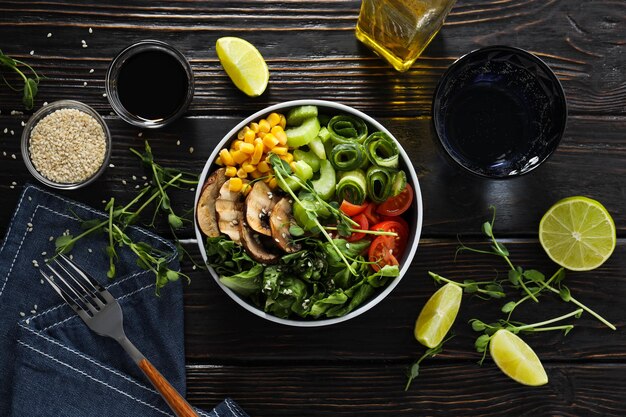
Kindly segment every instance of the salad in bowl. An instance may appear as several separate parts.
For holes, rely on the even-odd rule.
[[[195,203],[196,232],[201,252],[210,272],[222,289],[247,310],[272,321],[295,326],[321,326],[345,321],[368,310],[390,293],[406,272],[416,251],[422,224],[422,201],[417,177],[408,157],[396,139],[381,125],[369,116],[348,106],[322,100],[299,100],[275,105],[260,111],[242,121],[225,136],[209,158],[201,175]]]

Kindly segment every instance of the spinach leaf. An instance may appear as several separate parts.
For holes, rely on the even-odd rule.
[[[237,293],[243,296],[250,296],[261,290],[261,274],[263,273],[264,267],[260,264],[256,264],[251,269],[229,276],[220,276],[219,281]]]
[[[399,267],[396,265],[392,266],[390,265],[386,265],[378,271],[373,273],[367,277],[367,280],[370,285],[374,287],[380,287],[386,285],[390,277],[397,277],[399,274]]]

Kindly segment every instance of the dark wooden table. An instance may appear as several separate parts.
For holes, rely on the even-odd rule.
[[[100,208],[102,198],[130,199],[135,191],[132,175],[144,175],[128,148],[149,139],[156,155],[164,164],[200,171],[217,141],[240,119],[270,104],[301,98],[329,99],[353,106],[379,119],[406,147],[418,172],[424,200],[424,226],[419,248],[408,275],[385,301],[357,318],[332,327],[309,329],[280,326],[253,316],[229,299],[206,273],[184,266],[193,279],[185,291],[188,398],[193,405],[209,408],[228,395],[237,400],[252,416],[375,415],[570,415],[626,415],[626,335],[624,331],[626,300],[626,73],[626,5],[623,1],[531,0],[459,0],[442,31],[408,73],[398,74],[356,40],[353,32],[359,8],[359,1],[116,1],[0,1],[0,49],[31,64],[45,75],[35,106],[61,99],[79,99],[104,114],[114,136],[113,165],[100,180],[82,191],[64,194]],[[495,320],[501,303],[466,297],[454,329],[456,336],[439,356],[425,363],[411,390],[404,392],[405,368],[424,351],[411,334],[419,309],[436,288],[426,273],[429,269],[457,279],[479,279],[506,272],[497,258],[464,255],[453,261],[459,233],[466,242],[481,241],[480,224],[489,217],[488,205],[498,206],[496,232],[505,239],[515,263],[551,274],[556,268],[537,243],[537,227],[542,214],[558,199],[572,195],[585,195],[600,200],[612,214],[618,229],[618,245],[611,259],[594,272],[568,273],[568,285],[577,297],[599,311],[619,327],[614,333],[586,315],[575,321],[576,328],[566,337],[559,333],[532,334],[525,338],[542,359],[551,382],[540,388],[526,388],[505,377],[489,359],[481,368],[472,342],[476,336],[466,323],[472,317]],[[569,107],[568,127],[557,151],[549,161],[527,176],[504,181],[481,179],[462,172],[440,153],[435,143],[430,110],[433,89],[444,70],[459,56],[477,47],[504,43],[532,51],[548,63],[564,85]],[[186,118],[160,131],[141,131],[113,116],[104,93],[104,76],[111,58],[125,45],[144,38],[160,39],[179,47],[190,59],[196,78],[196,96]],[[19,139],[27,114],[10,114],[22,108],[19,95],[0,85],[0,229],[5,230],[22,185],[32,180],[20,158]],[[214,47],[217,38],[228,35],[241,36],[255,44],[267,60],[272,75],[268,91],[258,99],[247,98],[233,86],[221,68]],[[572,311],[571,306],[546,296],[537,307],[529,304],[517,317],[530,322]],[[192,193],[178,196],[178,208],[192,208]],[[197,254],[195,240],[185,245]],[[194,238],[190,228],[181,237]]]

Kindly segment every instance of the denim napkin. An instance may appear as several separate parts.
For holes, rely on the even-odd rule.
[[[89,417],[112,416],[174,416],[169,408],[139,369],[116,342],[93,333],[42,279],[37,269],[54,253],[54,239],[65,232],[75,235],[81,233],[79,217],[84,219],[104,217],[102,212],[28,184],[20,199],[4,241],[0,247],[0,416],[22,417],[55,416]],[[116,279],[107,280],[108,258],[104,251],[106,240],[100,235],[86,238],[78,242],[72,252],[74,261],[101,283],[118,299],[124,313],[124,325],[127,336],[161,372],[179,392],[185,394],[184,337],[182,291],[181,282],[171,283],[161,290],[161,297],[155,296],[154,275],[137,267],[134,255],[126,250],[120,250]],[[156,248],[175,253],[175,248],[171,243],[140,228],[132,228],[130,234],[133,239],[144,241]],[[201,416],[247,416],[235,403],[227,398],[210,412],[198,411]],[[179,267],[173,255],[170,261],[173,268]]]

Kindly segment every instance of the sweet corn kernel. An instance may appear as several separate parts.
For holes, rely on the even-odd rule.
[[[265,161],[260,161],[257,165],[257,170],[262,173],[266,173],[270,171],[270,167],[268,163]]]
[[[271,133],[278,139],[280,145],[284,147],[287,143],[288,138],[285,132],[280,126],[275,126],[277,127],[281,130],[274,132]]]
[[[250,176],[254,179],[257,179],[263,176],[263,173],[262,173],[257,170],[255,170],[251,172],[250,171],[249,176]]]
[[[256,138],[256,133],[253,131],[249,129],[248,129],[245,134],[244,137],[244,141],[247,143],[253,143],[255,138]]]
[[[263,140],[263,144],[269,149],[273,149],[278,143],[278,139],[273,135],[268,133],[264,136]]]
[[[285,116],[281,114],[280,116],[280,120],[279,124],[284,130],[286,127],[286,120]]]
[[[271,127],[269,122],[265,119],[261,119],[259,122],[259,128],[260,132],[268,133],[270,131]]]
[[[252,154],[255,150],[255,146],[251,143],[247,143],[245,142],[241,144],[239,150],[242,152],[246,154]]]
[[[229,180],[229,191],[233,192],[237,192],[241,191],[243,184],[243,182],[241,178],[234,177]]]
[[[249,126],[251,130],[255,133],[258,133],[259,131],[259,127],[258,123],[254,122],[251,122]]]
[[[292,154],[288,153],[284,155],[279,156],[281,157],[279,158],[289,163],[290,163],[294,161],[294,158]],[[274,149],[276,149],[275,147]]]
[[[229,149],[222,149],[219,154],[219,156],[224,164],[228,166],[234,166],[235,162],[231,154],[228,150]]]
[[[273,178],[269,181],[268,185],[271,189],[275,189],[277,187],[278,183],[276,178]]]
[[[244,162],[241,167],[242,169],[248,173],[252,172],[252,171],[256,170],[256,166],[251,164],[248,162]]]
[[[243,129],[238,132],[237,137],[239,140],[243,140],[245,134],[245,130]]]
[[[286,155],[288,152],[288,147],[276,146],[271,151],[278,155]]]
[[[255,144],[254,147],[254,151],[251,157],[251,163],[256,165],[260,161],[263,154],[264,146],[262,142]]]
[[[248,183],[244,183],[241,191],[244,195],[248,195],[252,188],[250,184]]]
[[[241,178],[242,179],[247,178],[247,173],[243,168],[239,168],[237,171],[237,177]]]
[[[257,134],[257,138],[263,139],[267,133],[266,132],[262,132],[260,130]]]
[[[237,172],[237,168],[233,166],[227,166],[225,170],[225,176],[229,177],[233,177],[236,176]]]
[[[241,150],[236,150],[231,152],[232,157],[236,164],[241,164],[248,159],[249,155],[240,151]]]
[[[231,151],[234,150],[240,150],[240,147],[242,143],[245,143],[241,140],[234,140],[231,145]]]
[[[220,166],[223,166],[224,165],[222,160],[221,157],[218,156],[215,161],[216,164]]]
[[[273,174],[269,174],[269,176],[268,174],[264,180],[263,180],[265,183],[269,183],[274,177],[274,175]]]
[[[271,128],[279,124],[280,122],[280,115],[277,113],[272,113],[268,116],[267,120],[269,123]]]
[[[297,170],[296,169],[296,165],[297,166],[295,162],[293,161],[289,163],[290,166],[293,171]]]

